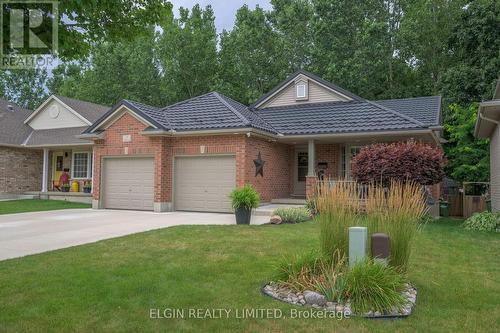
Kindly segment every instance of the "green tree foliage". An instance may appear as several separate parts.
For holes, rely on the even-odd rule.
[[[91,0],[59,1],[59,46],[60,56],[64,59],[81,59],[87,56],[94,43],[134,40],[136,36],[148,35],[150,25],[162,25],[165,20],[172,16],[172,5],[166,0],[109,0],[103,1]]]
[[[163,92],[170,102],[174,102],[199,95],[210,91],[215,84],[217,69],[217,34],[214,22],[215,18],[211,5],[202,10],[199,5],[195,5],[190,12],[187,8],[180,8],[180,17],[168,25],[163,27],[163,31],[159,38],[158,46],[159,50],[159,57],[163,74],[165,90]]]
[[[47,97],[47,93],[45,87],[47,80],[47,70],[39,68],[38,69],[20,70],[4,70],[0,71],[0,88],[1,98],[11,101],[24,108],[33,109],[37,107]]]
[[[488,140],[478,139],[474,138],[473,134],[477,116],[478,104],[474,103],[467,107],[462,107],[456,104],[450,106],[451,115],[449,121],[445,126],[448,142],[444,146],[446,155],[448,159],[447,174],[452,178],[458,181],[489,181],[489,144]]]
[[[218,81],[218,90],[234,98],[243,103],[251,103],[274,87],[277,83],[287,75],[287,63],[284,50],[284,44],[280,36],[273,28],[264,10],[258,6],[252,11],[246,5],[237,10],[235,26],[230,32],[222,31],[219,56],[220,70]]]
[[[463,106],[469,105],[471,101],[478,101],[491,99],[495,84],[500,72],[500,2],[483,0],[479,1],[470,1],[463,10],[455,25],[449,40],[450,44],[449,48],[454,62],[446,71],[441,81],[441,91],[446,105],[453,103],[457,103]]]
[[[54,77],[48,82],[52,92],[70,97],[86,100],[106,105],[112,105],[122,99],[129,99],[153,105],[163,105],[166,101],[162,100],[161,85],[161,79],[154,52],[154,38],[152,28],[148,36],[139,36],[134,41],[126,42],[103,43],[97,45],[91,49],[91,63],[70,64],[62,65],[54,71]]]

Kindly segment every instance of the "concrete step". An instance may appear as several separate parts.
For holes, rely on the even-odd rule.
[[[280,199],[272,199],[271,202],[273,204],[282,204],[301,205],[305,205],[306,201],[305,198],[282,198]]]
[[[263,205],[259,207],[253,211],[253,215],[258,216],[272,216],[272,213],[278,208],[293,208],[304,207],[304,205],[302,204],[272,204],[274,203],[270,204]]]

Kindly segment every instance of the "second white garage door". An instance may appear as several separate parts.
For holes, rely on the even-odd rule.
[[[104,205],[105,208],[138,210],[153,210],[154,174],[154,162],[153,158],[105,158],[104,163],[103,177]]]
[[[235,186],[236,182],[235,156],[198,156],[196,157],[176,157],[174,170],[175,174],[174,205],[176,210],[218,212],[231,212],[230,200],[227,196]]]

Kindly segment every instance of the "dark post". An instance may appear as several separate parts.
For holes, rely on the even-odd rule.
[[[372,257],[375,258],[380,259],[387,260],[390,255],[390,239],[388,235],[383,233],[374,233],[371,237],[371,245]]]

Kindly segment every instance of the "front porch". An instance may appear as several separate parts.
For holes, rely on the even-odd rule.
[[[62,198],[79,197],[85,198],[91,196],[93,157],[92,147],[86,146],[58,147],[47,147],[43,148],[43,162],[41,191],[37,194],[50,198],[58,197]]]
[[[50,191],[45,192],[39,191],[32,191],[30,192],[26,192],[25,195],[31,198],[41,199],[48,200],[60,200],[65,201],[82,203],[91,204],[92,202],[92,193],[76,192],[72,192]]]

